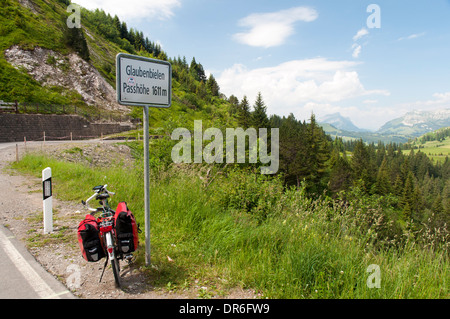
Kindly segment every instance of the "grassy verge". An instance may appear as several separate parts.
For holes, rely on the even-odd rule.
[[[222,288],[239,286],[257,290],[263,297],[280,298],[448,298],[449,275],[448,242],[438,243],[433,239],[427,247],[404,234],[386,239],[384,235],[391,226],[383,220],[384,213],[377,203],[368,203],[362,199],[346,204],[328,199],[309,200],[301,190],[283,190],[280,181],[258,176],[242,170],[231,170],[219,176],[207,187],[198,170],[167,169],[151,172],[151,224],[152,266],[146,270],[154,284],[171,289],[182,289],[197,283],[219,293]],[[79,201],[88,197],[93,186],[104,183],[117,194],[113,200],[127,201],[143,229],[143,173],[141,168],[129,169],[119,165],[111,167],[91,168],[78,164],[58,161],[42,155],[27,155],[18,163],[11,164],[14,168],[24,173],[39,176],[44,167],[52,167],[55,196],[61,199]],[[381,288],[368,288],[376,273],[370,270],[369,265],[377,265]],[[143,262],[141,246],[138,262]]]

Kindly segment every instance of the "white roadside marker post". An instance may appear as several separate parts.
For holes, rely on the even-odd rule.
[[[53,222],[52,199],[52,177],[51,168],[47,166],[42,172],[43,194],[43,208],[44,230],[44,234],[50,234],[53,230]]]

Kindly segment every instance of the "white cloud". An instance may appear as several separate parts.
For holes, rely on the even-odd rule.
[[[400,37],[397,41],[410,40],[418,38],[423,36],[427,33],[423,32],[422,33],[414,34],[412,34],[408,36],[404,37]]]
[[[362,96],[375,95],[389,95],[389,91],[381,90],[366,90],[360,81],[358,73],[352,69],[360,63],[348,61],[333,61],[323,58],[290,61],[273,67],[260,68],[251,70],[241,64],[236,64],[222,72],[217,79],[222,92],[228,95],[233,94],[241,99],[246,95],[251,102],[260,91],[268,107],[268,114],[286,115],[291,112],[296,113],[305,103],[336,103],[344,100]]]
[[[442,93],[437,93],[433,94],[433,99],[428,100],[424,101],[417,101],[410,103],[404,103],[399,105],[400,108],[406,108],[410,110],[421,110],[423,111],[428,110],[432,110],[444,108],[450,108],[450,92],[446,92]]]
[[[438,101],[442,103],[450,103],[450,92],[447,92],[443,93],[437,93],[433,94],[433,97]]]
[[[353,50],[352,56],[355,58],[358,58],[361,53],[362,47],[361,45],[353,44],[352,48]]]
[[[352,57],[355,58],[359,58],[360,55],[362,51],[362,45],[358,44],[357,41],[369,34],[369,32],[366,28],[362,28],[353,36],[353,40],[354,42],[352,46]]]
[[[358,40],[366,35],[370,34],[369,33],[369,31],[365,28],[363,28],[359,30],[353,38],[353,41],[357,41]]]
[[[285,43],[286,39],[294,33],[294,23],[298,21],[310,22],[316,20],[318,16],[317,10],[305,7],[296,7],[289,9],[271,13],[258,13],[252,14],[240,20],[239,25],[243,27],[248,27],[249,31],[241,33],[237,33],[233,35],[234,40],[247,45],[266,48],[281,45]]]
[[[364,100],[363,103],[366,104],[374,104],[378,103],[378,100],[374,100],[368,99],[369,100]]]
[[[98,9],[96,8],[102,9],[113,16],[117,14],[122,19],[153,19],[164,20],[173,16],[173,10],[181,5],[180,0],[148,0],[144,1],[138,0],[129,0],[125,1],[121,0],[74,0],[73,2],[80,5],[85,8],[91,10]]]

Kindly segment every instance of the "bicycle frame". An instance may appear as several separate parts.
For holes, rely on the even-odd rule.
[[[106,248],[108,259],[106,260],[105,267],[110,259],[114,275],[116,286],[120,288],[120,279],[119,274],[120,270],[119,259],[121,259],[121,255],[117,253],[117,245],[115,241],[114,216],[115,212],[109,207],[108,198],[112,195],[116,194],[107,190],[107,185],[99,186],[94,187],[95,194],[85,201],[87,202],[81,201],[92,213],[90,214],[93,215],[97,212],[102,212],[98,220],[103,247]],[[95,198],[100,200],[101,207],[96,209],[90,207],[88,202]],[[104,268],[100,280],[101,281],[104,272]]]
[[[106,244],[106,249],[109,256],[111,260],[115,258],[115,248],[114,250],[115,244],[113,238],[115,238],[115,236],[113,236],[114,228],[113,217],[114,215],[109,211],[102,213],[101,217],[99,219],[100,233],[102,237],[103,239],[104,237],[104,244]]]

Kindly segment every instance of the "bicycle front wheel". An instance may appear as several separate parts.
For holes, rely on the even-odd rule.
[[[108,253],[109,259],[110,259],[113,272],[115,281],[115,284],[117,288],[121,288],[120,277],[120,264],[115,252],[114,245],[113,237],[111,232],[109,232],[105,234]]]
[[[111,264],[114,276],[115,282],[115,284],[117,288],[121,288],[120,275],[120,267],[119,260],[115,257],[111,259]]]

